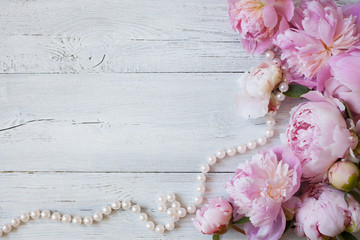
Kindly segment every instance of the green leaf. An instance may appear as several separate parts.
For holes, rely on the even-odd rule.
[[[344,192],[344,199],[347,204],[348,208],[349,206],[349,202],[348,204],[347,198],[348,192]]]
[[[357,238],[355,236],[348,232],[345,232],[341,233],[338,237],[343,240],[357,240]]]
[[[249,222],[250,222],[250,218],[248,217],[244,217],[246,216],[243,217],[239,220],[235,222],[232,223],[234,224],[243,224]]]
[[[213,240],[219,240],[219,235],[213,235]]]
[[[309,92],[311,90],[305,86],[301,85],[294,84],[290,84],[289,86],[289,90],[286,92],[284,92],[284,95],[289,96],[287,97],[299,98],[304,94]]]

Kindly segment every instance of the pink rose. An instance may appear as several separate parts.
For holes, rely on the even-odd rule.
[[[269,110],[269,105],[274,88],[281,82],[282,78],[282,73],[278,65],[266,62],[262,62],[261,64],[254,69],[249,73],[245,73],[240,82],[240,84],[242,87],[242,92],[237,98],[237,103],[241,116],[246,119],[249,118],[256,118],[264,116]]]
[[[325,82],[325,91],[329,94],[336,98],[340,99],[345,100],[351,111],[357,114],[360,114],[360,48],[352,51],[335,56],[330,61],[331,73],[334,76]]]
[[[334,162],[340,158],[344,158],[348,153],[353,143],[352,133],[347,128],[346,122],[341,113],[334,102],[320,101],[323,99],[316,99],[313,96],[313,100],[319,100],[319,102],[309,102],[303,103],[291,110],[291,115],[290,122],[285,135],[281,136],[288,146],[300,160],[303,168],[303,178],[314,182],[321,181],[326,174],[327,170]],[[304,94],[304,97],[313,95],[318,96],[312,93]]]
[[[284,231],[286,223],[286,217],[283,208],[289,209],[293,202],[292,197],[299,189],[301,176],[301,166],[299,160],[294,156],[292,152],[287,150],[282,147],[275,147],[274,149],[262,152],[253,156],[251,161],[240,164],[235,174],[230,182],[226,183],[225,187],[233,203],[237,210],[236,214],[249,217],[251,222],[244,224],[244,229],[249,239],[256,239],[260,240],[271,239],[279,239]],[[290,204],[285,204],[289,201]]]
[[[321,71],[323,67],[327,66],[331,57],[346,51],[359,43],[359,37],[355,23],[356,17],[352,16],[344,17],[341,8],[337,7],[336,3],[332,0],[315,0],[311,1],[302,1],[300,5],[296,10],[292,23],[295,27],[287,30],[283,33],[278,35],[275,41],[276,45],[281,48],[282,52],[281,56],[282,60],[286,60],[291,72],[299,76],[303,76],[308,79],[313,79]]]
[[[241,35],[243,46],[249,53],[261,53],[273,46],[272,40],[276,37],[278,33],[282,32],[289,27],[288,23],[293,16],[294,8],[294,4],[292,0],[229,0],[229,13],[231,22],[234,30],[238,31]]]
[[[360,229],[360,204],[348,193],[347,199],[348,205],[344,199],[344,192],[337,190],[326,184],[318,184],[310,187],[301,197],[302,202],[299,207],[296,214],[295,231],[298,236],[302,237],[306,236],[308,239],[315,240],[321,240],[327,237],[335,237],[344,231],[355,232]]]
[[[222,234],[226,232],[229,224],[232,217],[232,206],[226,201],[219,198],[209,200],[209,203],[196,212],[196,218],[192,219],[195,226],[201,233],[213,235],[214,234]]]

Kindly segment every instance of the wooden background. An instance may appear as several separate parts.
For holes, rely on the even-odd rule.
[[[0,226],[24,212],[36,209],[48,209],[85,216],[93,213],[114,200],[126,198],[146,207],[146,211],[158,218],[155,199],[160,194],[174,192],[181,195],[183,204],[189,203],[195,194],[195,177],[206,157],[221,148],[238,144],[262,135],[265,129],[264,120],[244,121],[236,114],[234,98],[238,91],[237,80],[242,74],[260,61],[262,56],[249,56],[242,48],[237,34],[232,31],[228,20],[226,0],[105,0],[101,1],[81,0],[1,0],[0,21],[0,184]],[[76,226],[39,220],[22,226],[4,239],[208,239],[193,228],[190,217],[179,222],[175,231],[161,235],[148,231],[135,215],[129,212],[120,211],[92,227]],[[225,196],[222,185],[230,178],[238,163],[250,157],[251,153],[239,157],[227,158],[213,168],[209,178],[207,196]],[[278,117],[277,133],[269,145],[279,144],[278,135],[286,127],[289,109],[297,103],[287,100]],[[231,231],[221,239],[245,239],[237,233]],[[284,239],[294,239],[294,235],[288,233]]]

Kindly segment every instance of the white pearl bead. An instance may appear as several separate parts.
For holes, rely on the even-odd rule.
[[[217,158],[222,159],[226,156],[226,152],[223,150],[219,150],[216,154]]]
[[[168,202],[172,202],[176,200],[176,195],[173,193],[171,193],[167,195],[167,200]]]
[[[268,139],[269,138],[274,136],[274,130],[270,128],[271,129],[267,129],[265,133],[265,135]]]
[[[158,206],[158,210],[160,213],[164,213],[167,209],[166,205],[164,204],[162,204]]]
[[[158,202],[161,203],[165,203],[167,198],[165,198],[167,197],[162,195],[158,197]]]
[[[119,210],[121,207],[121,202],[120,201],[116,201],[111,204],[111,208],[114,210]]]
[[[176,214],[175,216],[172,216],[173,221],[176,222],[180,220],[180,216]]]
[[[43,210],[41,213],[41,218],[44,219],[48,219],[49,218],[51,214],[49,210]]]
[[[196,190],[198,191],[196,192],[200,192],[198,193],[203,194],[204,193],[206,189],[205,190],[205,186],[201,185],[199,185]]]
[[[260,146],[261,144],[261,146],[266,144],[267,140],[267,138],[263,136],[259,138],[257,142]]]
[[[230,156],[234,156],[236,153],[236,148],[234,147],[229,147],[226,151],[226,153]]]
[[[279,90],[282,92],[287,92],[289,89],[289,85],[286,83],[281,83],[279,86]]]
[[[146,228],[149,230],[154,230],[155,226],[154,222],[150,221],[149,220],[146,224]]]
[[[56,212],[52,214],[51,219],[51,220],[56,222],[60,221],[61,217],[60,213]]]
[[[159,234],[163,234],[165,230],[165,227],[162,225],[157,225],[155,229],[155,232]]]
[[[166,213],[167,211],[167,216],[172,217],[176,215],[176,209],[174,208],[171,208],[167,209]]]
[[[30,218],[30,217],[29,213],[24,213],[20,216],[20,220],[23,222],[28,222]]]
[[[255,149],[257,144],[256,141],[252,140],[247,143],[247,148],[251,150]]]
[[[203,174],[199,174],[197,177],[197,181],[200,182],[205,182],[206,180],[206,176]]]
[[[281,70],[286,72],[287,70],[288,72],[288,68],[289,69],[287,65],[282,65],[281,68]]]
[[[186,216],[187,212],[185,208],[181,208],[177,210],[177,214],[182,218]]]
[[[18,227],[19,226],[21,222],[19,218],[14,218],[11,222],[11,226],[14,227]]]
[[[284,101],[286,97],[283,93],[280,92],[276,94],[276,97],[278,101]]]
[[[269,60],[272,60],[274,58],[275,54],[273,51],[267,51],[265,54],[265,58]]]
[[[8,233],[12,230],[12,226],[9,224],[5,224],[2,228],[2,232],[7,233]]]
[[[140,213],[141,209],[142,208],[138,205],[134,205],[133,207],[132,205],[131,211],[134,213]]]
[[[275,124],[276,123],[274,118],[273,117],[269,117],[266,121],[266,125],[270,127],[274,126]]]
[[[209,156],[208,159],[208,164],[210,165],[214,165],[215,164],[217,160],[216,156]]]
[[[273,63],[279,66],[283,63],[282,62],[279,58],[274,58],[273,61]]]
[[[178,201],[174,201],[171,205],[172,208],[180,208],[181,206],[181,205]]]
[[[243,153],[245,153],[247,148],[246,145],[240,145],[237,147],[237,151],[242,154]]]
[[[75,225],[79,225],[83,222],[82,221],[81,217],[77,216],[76,216],[72,219],[72,223]]]
[[[71,216],[68,214],[64,214],[61,219],[62,222],[65,223],[70,223],[71,221]]]
[[[33,210],[30,214],[33,219],[38,219],[40,216],[40,211],[38,210]]]
[[[139,216],[140,221],[145,222],[148,220],[148,215],[145,213],[141,213]]]
[[[196,206],[194,205],[189,205],[187,208],[187,212],[191,214],[196,212]]]
[[[205,164],[201,166],[201,169],[202,173],[208,173],[210,169],[210,166],[207,164]]]
[[[128,200],[126,200],[122,202],[122,206],[124,210],[127,210],[131,208],[131,202]]]
[[[108,215],[111,214],[112,208],[110,206],[106,206],[102,208],[102,212],[104,215]]]
[[[87,217],[84,217],[83,221],[86,226],[89,226],[93,224],[93,218],[89,216],[85,216]]]
[[[97,212],[93,215],[93,219],[98,222],[100,222],[103,218],[103,214],[99,212]]]
[[[172,222],[169,222],[165,224],[165,228],[169,231],[172,231],[173,230],[175,226],[174,222],[170,221]]]
[[[203,197],[201,196],[196,196],[198,197],[195,197],[194,201],[196,202],[194,203],[198,205],[203,203]]]

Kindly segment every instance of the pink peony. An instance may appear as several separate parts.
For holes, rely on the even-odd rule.
[[[226,190],[229,194],[237,210],[236,214],[240,215],[244,215],[250,218],[250,222],[245,224],[244,228],[249,239],[279,239],[284,231],[286,223],[286,219],[284,211],[282,207],[288,208],[289,204],[284,204],[288,201],[294,202],[290,199],[299,188],[301,176],[301,166],[299,160],[294,156],[292,152],[287,150],[282,147],[276,147],[276,148],[254,155],[251,162],[248,161],[239,165],[238,169],[230,182],[226,183]]]
[[[276,37],[278,33],[282,32],[289,27],[288,23],[293,16],[294,8],[294,4],[292,0],[229,0],[229,12],[230,18],[233,28],[241,34],[243,46],[249,53],[261,53],[273,46],[272,40]]]
[[[269,110],[269,105],[271,98],[273,89],[281,82],[282,78],[282,73],[278,65],[266,62],[262,62],[262,63],[250,72],[245,74],[242,78],[240,84],[242,87],[242,93],[238,96],[237,100],[237,104],[239,108],[241,116],[244,118],[256,118],[264,116]]]
[[[226,232],[229,224],[232,217],[232,206],[226,201],[219,198],[209,200],[209,204],[206,205],[196,212],[196,218],[192,219],[195,226],[201,233],[206,234],[222,234]]]
[[[344,192],[337,190],[326,184],[318,184],[311,187],[300,197],[302,202],[299,207],[296,214],[295,231],[297,235],[302,237],[305,236],[309,239],[314,240],[318,240],[327,239],[327,237],[335,237],[344,231],[355,232],[360,229],[360,204],[350,195],[347,196],[348,205],[344,199]]]
[[[359,43],[359,37],[355,23],[356,17],[352,16],[344,17],[341,8],[337,7],[336,3],[332,0],[315,0],[311,1],[303,1],[297,9],[292,23],[296,28],[287,29],[283,34],[279,34],[274,43],[282,49],[281,60],[286,60],[288,65],[293,73],[299,76],[305,76],[305,78],[312,79],[321,71],[323,67],[327,66],[331,57],[348,50]]]
[[[337,159],[345,157],[353,143],[352,133],[347,128],[346,122],[341,113],[334,102],[321,101],[324,99],[317,99],[314,97],[311,99],[319,102],[309,102],[303,103],[291,110],[291,115],[290,122],[285,135],[282,136],[288,146],[301,161],[303,169],[303,178],[314,182],[321,181],[329,168]],[[303,96],[318,96],[312,93],[308,93]]]
[[[349,15],[356,16],[357,31],[360,33],[360,2],[359,2],[355,4],[350,4],[343,6],[343,14],[346,16],[351,16]]]
[[[325,91],[332,96],[339,99],[345,100],[351,111],[357,114],[360,114],[360,48],[352,51],[335,56],[330,61],[331,73],[334,76],[325,82]]]

